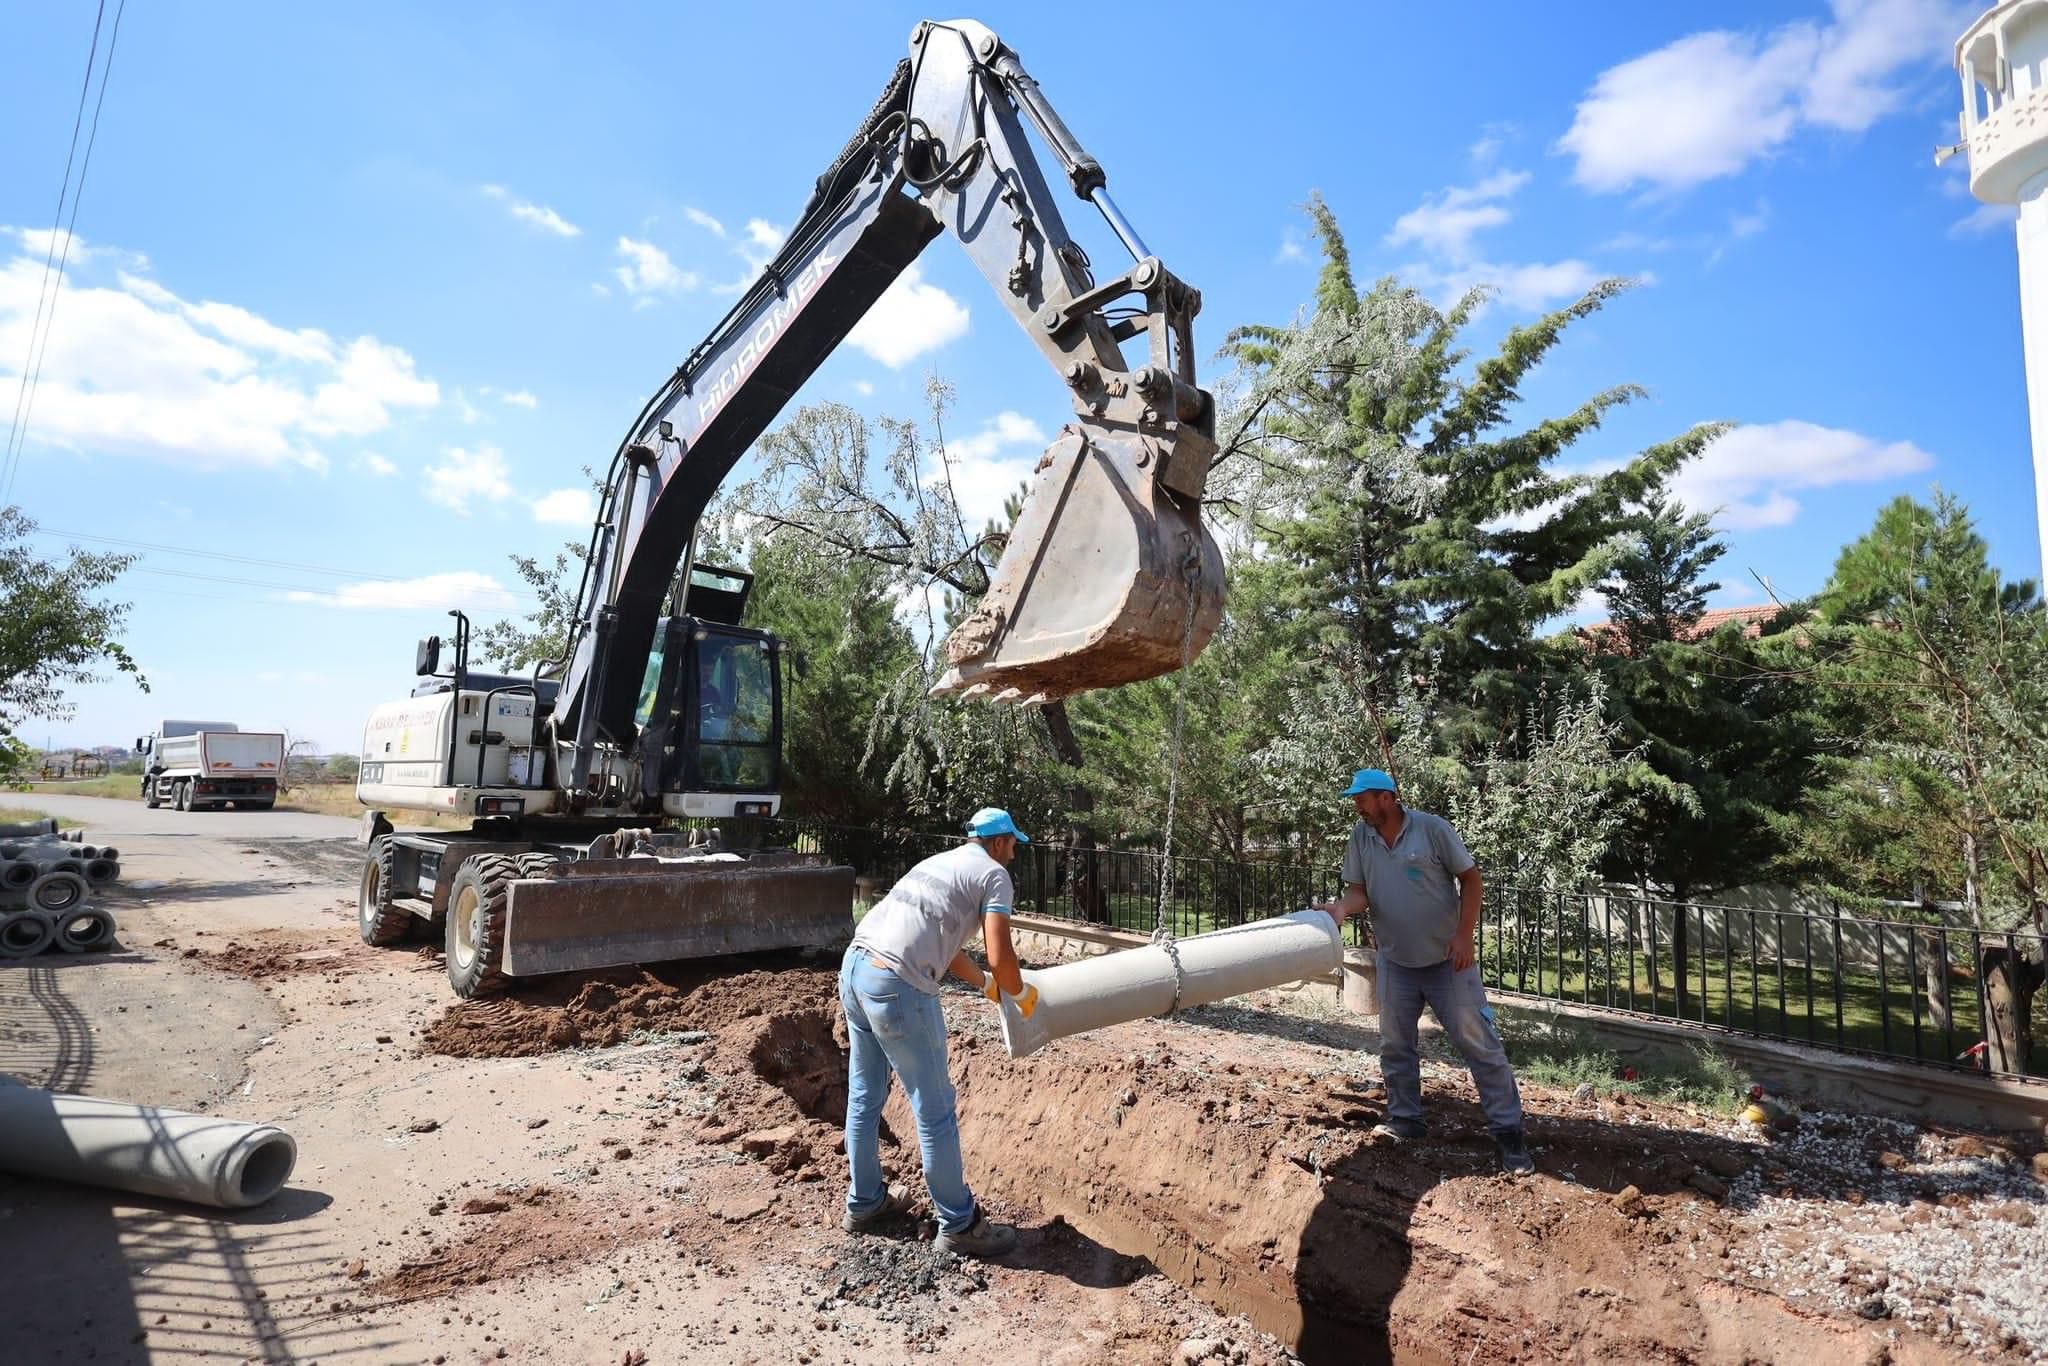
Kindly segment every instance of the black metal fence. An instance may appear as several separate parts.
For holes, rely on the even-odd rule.
[[[1846,1051],[1966,1070],[2048,1076],[2048,989],[2035,996],[2029,1056],[2007,1051],[2011,1028],[1986,1031],[1986,1022],[2017,1006],[2010,984],[2040,970],[2042,936],[1784,910],[1671,901],[1609,892],[1550,892],[1489,884],[1482,906],[1478,961],[1489,989]],[[1155,928],[1168,861],[1156,851],[1066,848],[1041,840],[1023,848],[1011,869],[1020,912],[1148,934]],[[1261,919],[1338,894],[1338,850],[1321,865],[1174,856],[1166,892],[1165,924],[1178,937]],[[878,899],[915,862],[959,843],[961,834],[839,826],[796,817],[717,821],[736,848],[784,845],[822,852],[855,868],[867,896]],[[1353,920],[1346,937],[1358,941],[1364,925]]]

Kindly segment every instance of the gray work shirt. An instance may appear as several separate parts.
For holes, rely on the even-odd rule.
[[[1364,887],[1376,943],[1395,964],[1413,968],[1430,967],[1448,960],[1459,917],[1460,893],[1457,877],[1476,865],[1451,824],[1436,815],[1404,807],[1404,823],[1391,849],[1369,823],[1360,819],[1350,834],[1341,874],[1343,882]]]
[[[1012,881],[1007,871],[978,843],[968,843],[918,863],[892,889],[889,894],[861,919],[853,944],[894,965],[897,975],[922,992],[936,995],[950,963],[981,927],[981,917],[987,913],[1010,914],[1014,898]]]

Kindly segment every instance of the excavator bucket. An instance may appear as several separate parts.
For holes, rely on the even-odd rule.
[[[1070,425],[1041,458],[986,595],[944,643],[949,667],[931,691],[1030,705],[1151,678],[1179,669],[1205,646],[1222,616],[1223,570],[1221,553],[1199,517],[1198,499],[1183,499],[1164,489],[1152,470],[1156,447],[1143,439],[1097,428],[1085,432]]]
[[[758,854],[752,857],[595,859],[564,865],[557,875],[519,879],[509,885],[501,969],[509,976],[527,976],[784,948],[844,946],[853,933],[854,870],[811,854]]]

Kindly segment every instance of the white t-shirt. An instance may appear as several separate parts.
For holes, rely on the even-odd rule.
[[[971,842],[920,862],[898,881],[889,894],[861,919],[853,944],[895,965],[898,976],[926,994],[937,994],[950,962],[980,928],[982,914],[1010,914],[1014,897],[1012,879],[980,844]]]

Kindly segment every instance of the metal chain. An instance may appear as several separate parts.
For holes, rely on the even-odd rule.
[[[1174,838],[1177,814],[1177,801],[1183,745],[1188,670],[1192,659],[1192,641],[1198,615],[1198,588],[1201,565],[1201,542],[1190,535],[1191,546],[1182,567],[1188,600],[1179,673],[1177,678],[1173,728],[1167,757],[1169,783],[1160,885],[1153,942],[1165,950],[1174,968],[1174,997],[1166,1014],[1171,1017],[1180,1006],[1184,974],[1175,939],[1167,924],[1167,909],[1172,895]]]

